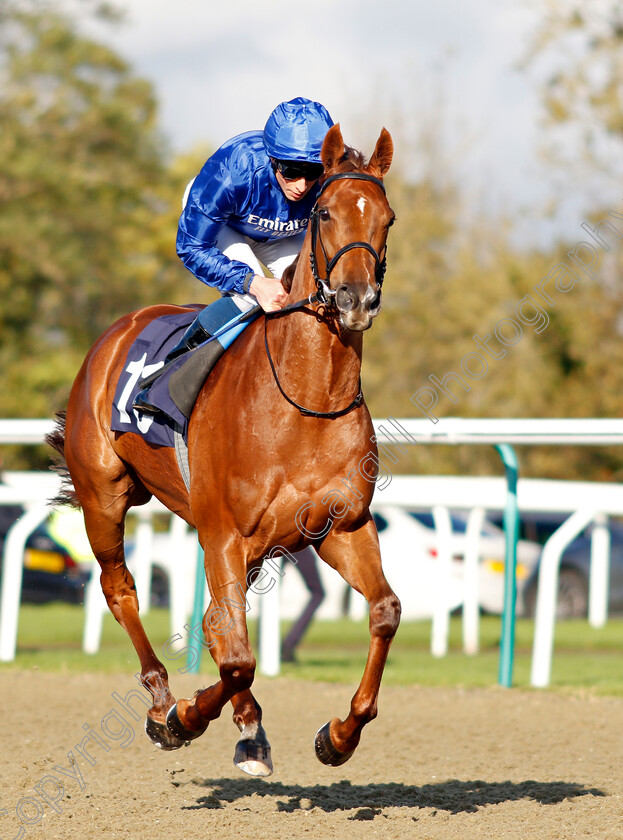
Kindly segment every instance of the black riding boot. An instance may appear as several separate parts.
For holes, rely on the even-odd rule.
[[[165,364],[184,354],[186,352],[193,349],[201,344],[211,337],[211,334],[207,332],[199,321],[199,319],[195,319],[189,326],[178,343],[169,352],[165,360]]]
[[[187,352],[202,344],[212,335],[206,331],[197,317],[189,326],[178,343],[170,350],[165,359],[164,366],[156,373],[147,386],[137,393],[132,406],[137,410],[145,414],[158,414],[160,410],[149,402],[149,391],[152,385],[167,364]]]

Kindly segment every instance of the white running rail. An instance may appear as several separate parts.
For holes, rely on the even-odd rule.
[[[544,550],[540,568],[531,678],[533,686],[547,686],[550,680],[559,564],[564,548],[591,519],[596,522],[593,538],[590,590],[590,621],[597,625],[603,624],[607,615],[609,547],[605,516],[623,514],[623,489],[622,485],[521,479],[518,483],[518,504],[520,511],[555,512],[573,514],[550,539]],[[426,419],[400,419],[374,420],[377,442],[384,447],[394,447],[392,463],[399,465],[401,447],[418,444],[603,445],[623,445],[623,420],[597,419],[481,419],[447,418],[434,423]],[[375,501],[407,507],[412,506],[500,510],[504,508],[506,482],[501,478],[437,477],[392,476],[384,489],[377,488]],[[14,659],[23,547],[25,524],[5,546],[0,623],[0,660]],[[40,444],[55,424],[50,420],[0,420],[0,444]],[[43,497],[34,485],[19,498],[0,486],[0,504],[21,502],[29,509],[28,522],[36,523]],[[446,635],[445,619],[442,615],[433,636],[433,650],[438,655],[443,652],[443,642]],[[99,633],[90,632],[91,646],[99,643]],[[275,655],[272,651],[269,671],[275,673]],[[466,644],[474,646],[473,629]],[[443,513],[439,509],[436,519],[443,524]],[[19,553],[19,570],[14,558]],[[274,611],[274,621],[278,622],[278,611]],[[279,640],[274,631],[270,637]]]

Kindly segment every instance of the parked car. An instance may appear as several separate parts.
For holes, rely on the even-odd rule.
[[[83,602],[85,585],[89,578],[89,574],[81,569],[71,556],[50,534],[45,523],[34,530],[27,540],[24,553],[21,601],[31,603],[45,603],[57,601],[79,604]],[[2,505],[0,509],[0,557],[4,557],[4,547],[9,529],[23,513],[22,507],[15,505],[8,506]]]
[[[479,601],[482,611],[494,614],[501,614],[504,607],[504,586],[506,551],[506,536],[502,528],[485,519],[480,532],[479,543],[480,570],[479,577]],[[541,547],[533,540],[519,539],[517,546],[516,579],[517,583],[517,614],[524,614],[524,588],[540,557]],[[451,511],[450,515],[453,537],[453,556],[455,573],[462,578],[462,566],[467,548],[466,535],[468,520],[468,513],[463,511]],[[409,511],[410,515],[435,534],[435,526],[432,511]]]
[[[403,614],[405,618],[426,618],[431,616],[433,600],[439,588],[438,575],[438,540],[432,513],[424,510],[405,510],[394,506],[373,505],[373,515],[377,526],[384,568],[388,580],[403,602]],[[504,532],[490,523],[484,522],[479,543],[479,601],[481,610],[500,615],[504,605],[504,578],[506,543]],[[464,513],[451,512],[452,535],[451,540],[452,563],[450,580],[442,583],[448,608],[454,609],[460,606],[463,600],[464,559],[467,547],[466,540],[467,517]],[[527,541],[521,541],[518,547],[517,577],[518,581],[518,613],[523,611],[522,588],[537,562],[540,554],[540,546]]]
[[[387,505],[374,505],[372,511],[378,533],[384,572],[387,579],[401,601],[403,618],[409,620],[430,618],[439,590],[443,592],[448,610],[454,610],[462,604],[463,597],[460,577],[452,573],[449,580],[441,581],[439,577],[439,563],[437,557],[437,539],[434,533],[417,521],[401,508]],[[350,595],[350,616],[358,620],[366,614],[367,608],[363,597],[353,591]]]
[[[158,532],[153,534],[151,544],[152,555],[151,562],[150,606],[158,608],[169,608],[171,604],[171,584],[170,575],[175,574],[185,577],[185,583],[188,590],[187,605],[189,612],[192,607],[193,591],[195,576],[195,564],[197,553],[197,539],[195,531],[188,531],[184,537],[182,550],[179,546],[173,552],[169,532]],[[125,552],[127,565],[134,576],[137,576],[136,559],[136,541],[134,537],[128,537],[125,542]]]
[[[563,553],[560,561],[557,608],[557,619],[586,617],[588,609],[592,524],[590,524],[574,539]],[[609,580],[609,611],[613,613],[623,612],[623,526],[616,522],[610,522],[609,527],[611,539],[610,573]],[[568,517],[564,515],[531,513],[522,513],[520,519],[520,535],[527,535],[543,545]],[[535,615],[539,568],[537,564],[526,583],[524,595],[526,613],[531,616]]]

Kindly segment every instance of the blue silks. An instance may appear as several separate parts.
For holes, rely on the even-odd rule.
[[[227,226],[257,242],[286,238],[306,230],[319,189],[316,183],[300,201],[289,202],[278,184],[263,142],[261,130],[238,135],[226,143],[209,158],[194,181],[179,222],[177,241],[177,252],[185,266],[201,281],[224,292],[244,293],[243,284],[250,270],[246,263],[229,259],[216,246],[220,231]]]

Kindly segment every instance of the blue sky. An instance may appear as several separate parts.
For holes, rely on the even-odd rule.
[[[465,189],[466,202],[472,213],[510,214],[521,242],[541,245],[558,229],[570,236],[580,226],[585,184],[565,184],[556,192],[548,170],[538,159],[540,107],[534,79],[517,68],[538,21],[538,3],[508,0],[387,0],[382,4],[348,0],[314,0],[313,4],[268,0],[261,3],[244,0],[116,0],[127,11],[125,23],[113,31],[97,28],[95,32],[131,61],[138,73],[154,81],[159,99],[162,128],[177,152],[201,143],[214,147],[238,132],[261,127],[276,103],[300,94],[323,102],[342,127],[346,141],[369,154],[383,124],[393,133],[396,144],[396,166],[415,175],[432,166],[457,174]],[[422,132],[436,122],[443,127],[433,155],[423,153]],[[536,210],[557,197],[561,204],[557,217],[547,220]]]

